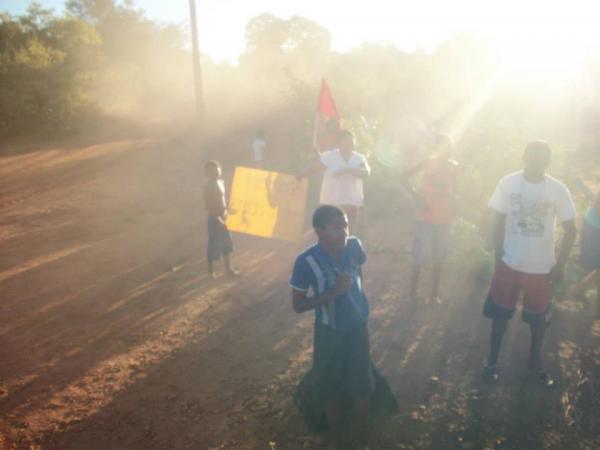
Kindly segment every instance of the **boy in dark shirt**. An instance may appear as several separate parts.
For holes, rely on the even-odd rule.
[[[231,267],[230,255],[233,250],[231,235],[226,225],[227,211],[227,206],[225,198],[225,189],[222,177],[220,165],[218,161],[210,160],[205,165],[205,172],[207,180],[204,190],[205,207],[207,214],[207,230],[208,234],[207,251],[208,269],[210,278],[215,278],[214,266],[214,262],[219,260],[223,256],[225,268],[227,275],[234,276],[239,275],[238,271]]]

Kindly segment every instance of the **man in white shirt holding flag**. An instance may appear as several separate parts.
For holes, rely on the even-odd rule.
[[[359,209],[364,205],[363,179],[370,175],[370,168],[365,156],[355,151],[354,146],[354,136],[347,130],[341,130],[338,134],[338,143],[337,148],[319,154],[319,159],[325,169],[321,186],[320,197],[320,204],[331,204],[342,208],[347,215],[350,229],[354,231]]]

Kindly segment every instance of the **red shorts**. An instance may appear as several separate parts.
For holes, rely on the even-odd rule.
[[[504,262],[500,262],[493,278],[489,295],[484,308],[484,313],[487,317],[501,319],[510,319],[514,313],[516,305],[522,291],[523,294],[523,319],[529,322],[528,317],[544,315],[548,311],[552,297],[552,285],[548,274],[530,274],[517,271],[507,266]]]

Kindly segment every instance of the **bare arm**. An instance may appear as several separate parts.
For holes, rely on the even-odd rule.
[[[348,174],[360,178],[366,178],[370,176],[370,170],[367,165],[363,165],[355,168],[349,168],[343,169],[337,173],[339,174],[337,175]]]
[[[452,214],[455,215],[459,212],[458,189],[458,178],[457,174],[455,174],[452,192],[450,201]]]
[[[319,295],[308,297],[307,292],[294,289],[292,291],[292,305],[295,312],[300,313],[317,308],[334,300],[338,296],[342,294],[348,290],[352,284],[352,279],[348,274],[342,273],[337,276],[335,286],[331,289]]]
[[[557,261],[551,272],[551,277],[559,282],[562,277],[565,266],[575,242],[576,236],[576,231],[575,220],[571,219],[561,223],[564,233],[560,246],[559,253],[557,257]]]
[[[594,202],[596,198],[596,194],[579,178],[575,178],[575,183],[577,187],[586,197],[588,201],[593,202]]]
[[[354,175],[360,178],[368,178],[370,175],[370,170],[369,170],[365,168],[357,168],[359,169],[355,169]]]
[[[208,214],[218,217],[223,221],[225,218],[226,207],[225,209],[223,198],[223,194],[219,188],[217,184],[207,184],[204,191],[205,204]]]
[[[426,160],[423,160],[418,164],[410,169],[400,173],[400,178],[403,185],[407,189],[414,195],[416,194],[414,187],[410,184],[409,180],[414,176],[422,171],[425,167]]]
[[[403,187],[407,190],[415,205],[420,208],[426,206],[426,202],[421,195],[417,190],[410,182],[410,178],[414,176],[423,170],[425,166],[426,160],[424,160],[412,168],[400,173],[400,181]]]
[[[504,241],[506,229],[506,214],[501,213],[496,211],[493,218],[493,231],[492,236],[495,255],[496,265],[502,260],[504,253]]]
[[[423,170],[425,166],[426,160],[423,160],[412,168],[402,172],[401,173],[400,175],[404,183],[408,183],[408,180]]]
[[[298,179],[304,178],[308,176],[308,175],[317,171],[322,165],[321,161],[320,160],[320,153],[319,153],[317,158],[313,160],[306,166],[299,171],[297,172],[296,177]]]

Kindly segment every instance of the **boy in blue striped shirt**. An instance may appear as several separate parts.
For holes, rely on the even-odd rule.
[[[376,416],[389,414],[397,408],[396,402],[384,379],[379,375],[371,361],[367,321],[369,310],[367,300],[362,288],[362,266],[366,261],[366,255],[359,239],[348,236],[348,224],[346,215],[340,208],[329,205],[322,205],[313,214],[313,226],[318,238],[318,243],[310,247],[297,257],[291,279],[293,309],[299,313],[315,309],[313,367],[301,382],[295,396],[295,402],[303,414],[309,428],[313,432],[325,431],[329,427],[336,449],[367,448],[369,420]]]

